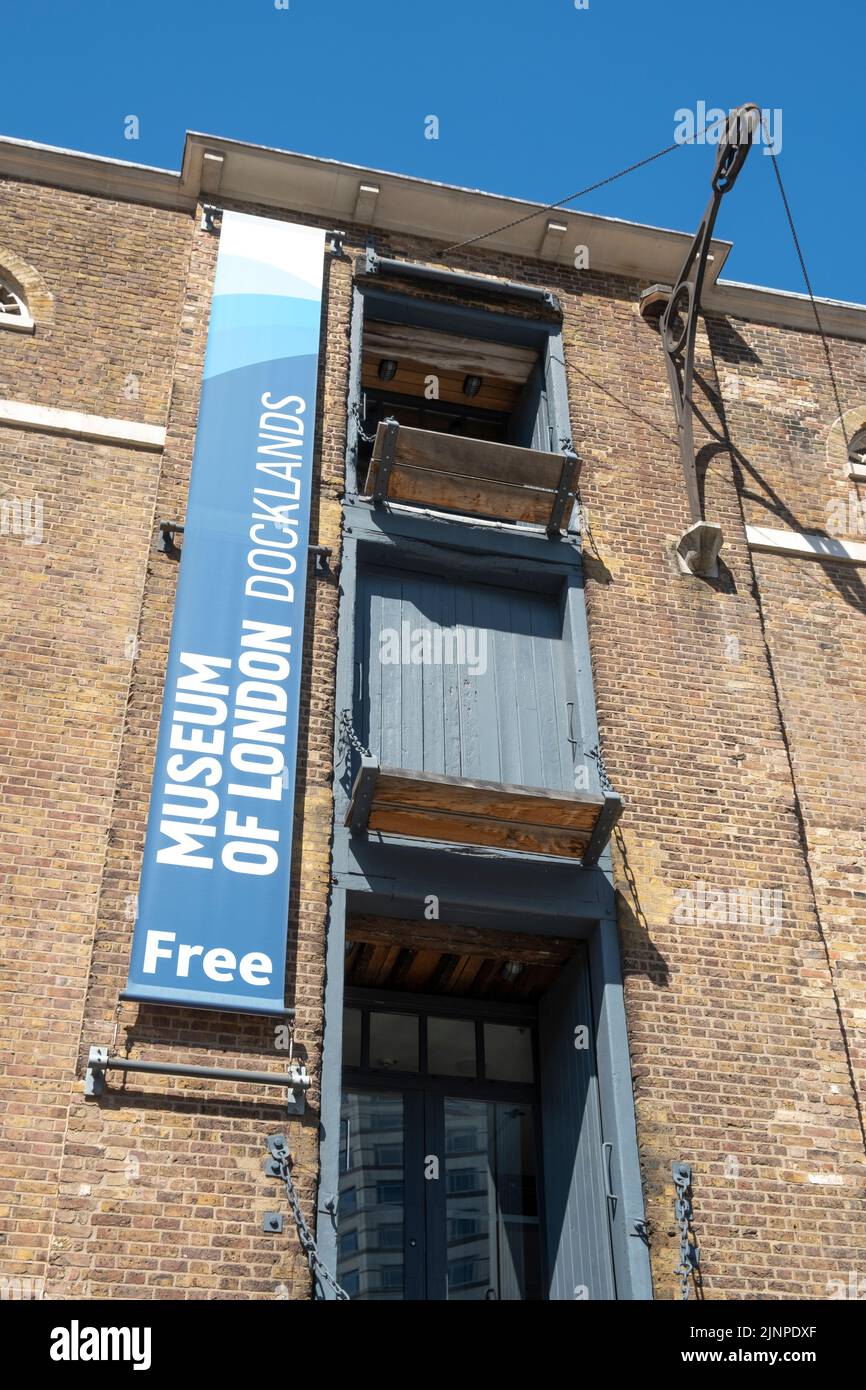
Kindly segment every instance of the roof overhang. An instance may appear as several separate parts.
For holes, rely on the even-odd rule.
[[[591,268],[638,279],[670,281],[676,277],[692,239],[690,234],[562,208],[548,211],[537,203],[334,161],[188,132],[186,139],[180,185],[191,194],[209,184],[207,196],[301,211],[334,224],[354,223],[362,187],[377,189],[371,216],[372,229],[400,233],[447,245],[465,241],[508,223],[517,223],[491,236],[486,234],[479,249],[540,259],[573,267],[576,247],[587,246]],[[733,243],[714,239],[708,279],[715,280]],[[216,182],[204,172],[209,163],[215,171],[219,160],[219,176]],[[566,229],[561,235],[548,233],[549,222]]]
[[[591,269],[650,283],[673,283],[692,241],[692,234],[562,208],[551,210],[532,202],[189,131],[185,140],[182,169],[176,172],[19,140],[0,138],[0,175],[190,212],[201,202],[248,203],[294,213],[328,225],[368,227],[374,243],[376,230],[421,238],[431,243],[430,260],[437,261],[437,244],[446,247],[503,226],[480,243],[478,248],[573,267],[576,247],[586,246]],[[733,243],[713,239],[704,295],[706,311],[810,331],[817,329],[808,296],[718,280]],[[822,326],[833,335],[866,340],[866,306],[819,298]],[[449,266],[472,264],[469,249],[448,254]]]

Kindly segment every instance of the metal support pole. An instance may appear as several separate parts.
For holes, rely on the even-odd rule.
[[[91,1046],[85,1078],[85,1096],[96,1097],[104,1092],[106,1071],[114,1071],[190,1077],[214,1080],[221,1080],[287,1088],[291,1093],[287,1101],[289,1114],[300,1115],[305,1111],[305,1093],[312,1082],[303,1064],[292,1063],[287,1072],[282,1073],[202,1066],[193,1064],[142,1060],[109,1055],[107,1048]]]

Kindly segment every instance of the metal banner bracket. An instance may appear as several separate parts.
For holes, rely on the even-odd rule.
[[[105,1092],[106,1073],[111,1070],[163,1075],[180,1076],[256,1084],[262,1086],[284,1087],[287,1091],[287,1112],[289,1116],[303,1116],[306,1106],[306,1092],[312,1083],[304,1064],[291,1061],[285,1073],[243,1070],[190,1064],[149,1061],[109,1055],[107,1047],[90,1047],[84,1082],[85,1097],[96,1098]]]

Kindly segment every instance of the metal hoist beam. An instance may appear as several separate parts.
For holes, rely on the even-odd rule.
[[[704,280],[715,223],[722,199],[733,187],[747,157],[761,119],[760,108],[749,102],[729,113],[721,130],[710,199],[673,288],[655,285],[641,295],[640,310],[648,318],[664,304],[659,329],[677,425],[678,443],[692,522],[676,546],[685,571],[713,578],[717,573],[717,559],[723,538],[720,526],[705,520],[695,458],[693,389],[695,342]]]

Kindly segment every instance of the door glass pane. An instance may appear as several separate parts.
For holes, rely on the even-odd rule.
[[[339,1228],[337,1279],[353,1300],[401,1300],[404,1295],[403,1229],[404,1211],[404,1132],[403,1097],[398,1094],[344,1093],[342,1098],[338,1222]]]
[[[498,1298],[508,1300],[538,1300],[543,1299],[537,1178],[537,1153],[534,1115],[531,1107],[518,1103],[498,1102],[492,1107],[495,1117],[494,1142],[494,1166],[498,1211]]]
[[[475,1077],[477,1073],[476,1062],[476,1032],[474,1020],[430,1017],[427,1024],[427,1071],[432,1075]]]
[[[411,1072],[417,1072],[419,1063],[419,1021],[417,1015],[371,1012],[369,1019],[369,1062],[370,1068]]]
[[[533,1300],[542,1298],[534,1125],[531,1107],[516,1103],[491,1103],[448,1097],[444,1098],[446,1235],[447,1264],[446,1285],[448,1300]]]
[[[491,1179],[489,1149],[490,1139],[488,1120],[491,1107],[485,1102],[448,1097],[444,1100],[445,1116],[445,1181],[447,1268],[447,1296],[449,1300],[482,1300],[495,1295],[495,1254],[492,1248],[495,1241],[495,1195]]]
[[[532,1083],[533,1078],[532,1037],[530,1027],[493,1023],[484,1023],[484,1047],[485,1075],[488,1080]]]

